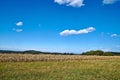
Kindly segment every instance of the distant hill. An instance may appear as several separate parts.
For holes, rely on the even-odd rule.
[[[62,55],[73,55],[75,53],[65,53],[53,52],[44,52],[33,50],[20,51],[16,51],[8,50],[0,50],[1,55],[2,54],[6,53],[13,54],[11,53],[18,54],[16,53],[25,54],[49,54]]]
[[[7,50],[0,50],[0,53],[17,53],[28,54],[28,53],[31,54],[39,54],[44,52],[32,50],[21,51],[17,51]]]
[[[53,52],[44,52],[33,50],[19,51],[5,50],[0,50],[0,54],[8,53],[9,54],[14,54],[12,53],[16,54],[20,53],[18,54],[48,54],[61,55],[94,55],[107,56],[112,56],[117,55],[115,56],[120,56],[120,52],[106,52],[99,50],[95,50],[94,52],[94,50],[82,53],[82,54],[69,53],[65,53]]]
[[[0,50],[0,53],[20,53],[24,51],[18,51],[6,50]]]
[[[44,52],[32,50],[26,50],[28,51],[23,51],[23,53],[27,53],[34,54],[39,54]]]

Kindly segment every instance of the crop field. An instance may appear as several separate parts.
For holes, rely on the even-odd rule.
[[[47,55],[41,54],[33,54],[35,55],[29,54],[0,54],[0,80],[120,80],[120,56],[90,56],[72,55],[51,55],[45,54]]]

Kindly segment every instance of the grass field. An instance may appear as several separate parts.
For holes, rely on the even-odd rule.
[[[120,80],[120,57],[118,56],[88,56],[70,55],[32,55],[28,54],[25,55],[19,54],[19,57],[16,53],[16,56],[15,54],[9,55],[11,54],[6,54],[2,55],[1,53],[0,58],[0,80]],[[22,57],[22,58],[20,56],[28,56],[26,57]],[[46,59],[44,60],[42,60],[38,58]],[[30,58],[34,56],[37,56],[33,58]],[[36,59],[33,59],[37,57],[37,61]],[[17,61],[16,59],[17,57]],[[2,59],[4,60],[1,60]]]

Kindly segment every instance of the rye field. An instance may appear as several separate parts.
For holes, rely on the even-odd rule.
[[[120,80],[120,56],[90,56],[72,55],[51,55],[45,54],[47,55],[41,54],[4,54],[0,54],[0,80]]]

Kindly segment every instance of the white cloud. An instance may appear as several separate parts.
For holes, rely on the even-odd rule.
[[[111,37],[117,37],[119,35],[115,34],[111,34]]]
[[[65,30],[61,32],[60,33],[61,36],[65,36],[78,34],[87,34],[87,33],[95,31],[95,28],[93,27],[88,27],[88,28],[76,31],[77,30]]]
[[[120,1],[120,0],[103,0],[103,4],[113,4],[117,2],[118,1]]]
[[[22,29],[17,29],[13,28],[14,31],[18,32],[22,32],[24,30]]]
[[[85,1],[83,0],[54,0],[54,2],[60,4],[61,5],[62,4],[66,4],[68,6],[77,7],[81,7],[85,5],[83,2]]]
[[[23,26],[23,22],[20,21],[16,23],[16,26]]]
[[[24,30],[20,29],[16,29],[16,32],[22,32]]]
[[[108,33],[103,33],[102,31],[101,36],[106,35],[110,36],[110,37],[120,37],[120,35],[119,34],[116,34],[115,33],[114,34],[109,32]],[[102,34],[103,33],[103,34]]]

